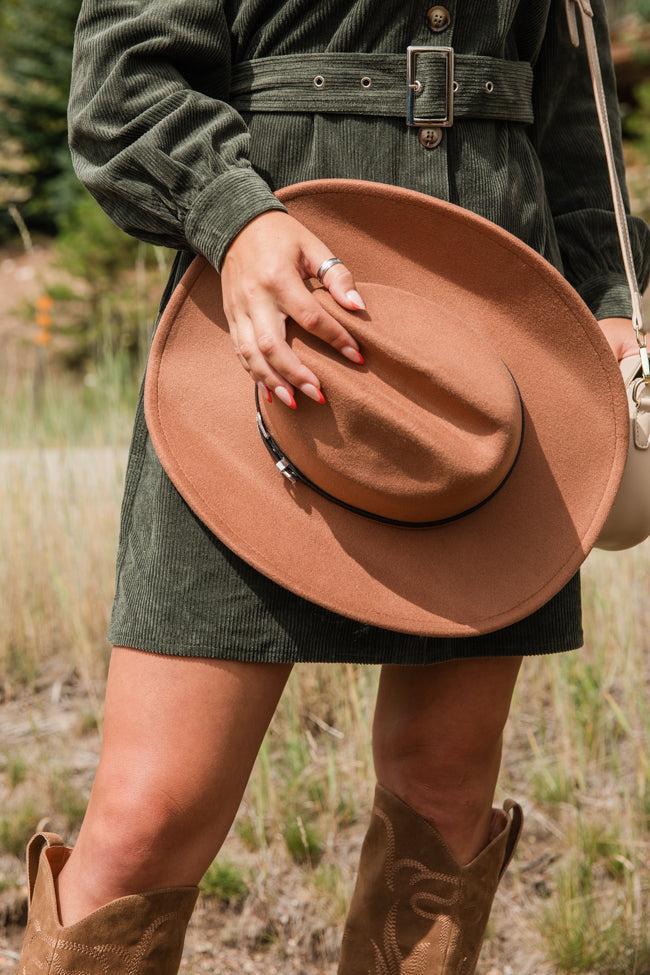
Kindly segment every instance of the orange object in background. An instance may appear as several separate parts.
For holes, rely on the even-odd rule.
[[[51,337],[50,328],[53,321],[51,311],[54,303],[52,298],[47,294],[41,294],[36,301],[36,324],[40,327],[40,331],[36,335],[34,340],[36,344],[43,346],[49,344]]]

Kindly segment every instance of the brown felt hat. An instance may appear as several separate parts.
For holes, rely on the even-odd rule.
[[[627,400],[619,366],[594,316],[557,269],[521,240],[474,212],[416,191],[371,181],[324,178],[287,186],[276,192],[290,213],[313,232],[351,269],[368,310],[345,311],[315,279],[307,283],[317,298],[358,339],[366,365],[356,365],[288,319],[287,340],[302,361],[318,375],[327,401],[324,406],[297,392],[298,410],[264,401],[236,355],[222,306],[219,273],[200,255],[194,259],[168,301],[154,335],[145,376],[145,414],[153,445],[172,482],[202,522],[244,560],[291,591],[334,611],[373,625],[418,634],[461,636],[490,632],[524,617],[542,605],[568,581],[589,553],[615,499],[629,445]]]

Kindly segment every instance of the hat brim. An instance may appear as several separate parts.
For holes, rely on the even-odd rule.
[[[364,281],[388,284],[437,300],[486,334],[517,381],[525,409],[524,437],[517,463],[504,485],[487,503],[458,520],[423,530],[385,525],[349,511],[277,472],[256,426],[253,383],[236,356],[222,306],[219,275],[204,257],[197,255],[174,290],[159,321],[148,356],[144,396],[146,421],[156,453],[173,483],[200,520],[232,550],[266,576],[304,598],[361,622],[419,635],[460,636],[487,633],[517,621],[542,606],[571,578],[592,548],[612,506],[622,476],[628,444],[627,400],[618,364],[594,316],[559,271],[528,245],[479,214],[416,191],[373,181],[326,179],[293,184],[276,192],[289,211],[349,266],[362,293]],[[468,381],[481,383],[481,365],[467,347]]]

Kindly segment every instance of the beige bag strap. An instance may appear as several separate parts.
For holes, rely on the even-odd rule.
[[[596,39],[593,24],[594,15],[590,0],[564,0],[571,42],[577,48],[580,42],[576,14],[576,6],[580,11],[592,84],[607,163],[620,245],[628,284],[632,301],[632,320],[639,346],[643,379],[650,386],[650,361],[647,345],[647,333],[643,322],[640,293],[636,276],[632,251],[624,204],[615,164],[615,158],[612,144]]]

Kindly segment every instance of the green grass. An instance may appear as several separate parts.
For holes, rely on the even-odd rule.
[[[294,861],[299,864],[308,864],[313,866],[319,862],[324,852],[324,846],[322,837],[316,824],[307,820],[299,813],[295,813],[284,826],[282,831],[288,852]]]
[[[95,733],[99,728],[99,718],[97,713],[92,710],[86,710],[79,716],[78,723],[78,731],[80,735],[84,737]]]
[[[5,764],[4,773],[11,789],[14,790],[19,785],[24,782],[27,777],[28,769],[27,763],[21,754],[7,754],[5,757]]]
[[[47,809],[63,819],[69,831],[74,831],[81,825],[87,806],[87,800],[84,794],[73,782],[70,775],[70,770],[63,768],[49,769],[48,789],[49,805]]]
[[[540,932],[546,944],[548,956],[560,972],[573,973],[606,973],[610,975],[646,975],[650,969],[650,915],[646,906],[638,912],[629,909],[629,893],[623,888],[616,904],[602,897],[597,874],[597,861],[583,851],[571,856],[568,861],[557,873],[555,890],[551,904],[542,913],[540,920]],[[627,906],[625,899],[626,892],[628,896]]]
[[[537,802],[556,805],[569,802],[575,795],[575,784],[572,778],[570,771],[552,760],[538,768],[531,778],[531,792]]]
[[[322,899],[332,921],[339,924],[344,921],[348,908],[348,891],[339,864],[330,862],[323,862],[314,868],[311,879],[313,888]]]
[[[263,819],[250,815],[240,815],[235,824],[235,831],[246,847],[251,851],[255,852],[267,847],[271,839],[271,831]]]
[[[28,798],[16,807],[6,810],[0,818],[0,851],[13,854],[19,857],[23,857],[26,844],[36,827],[39,817],[39,811],[36,803],[32,798]]]
[[[239,905],[244,900],[248,893],[248,887],[237,864],[218,856],[211,864],[201,880],[199,886],[204,895],[215,898],[229,906]]]

